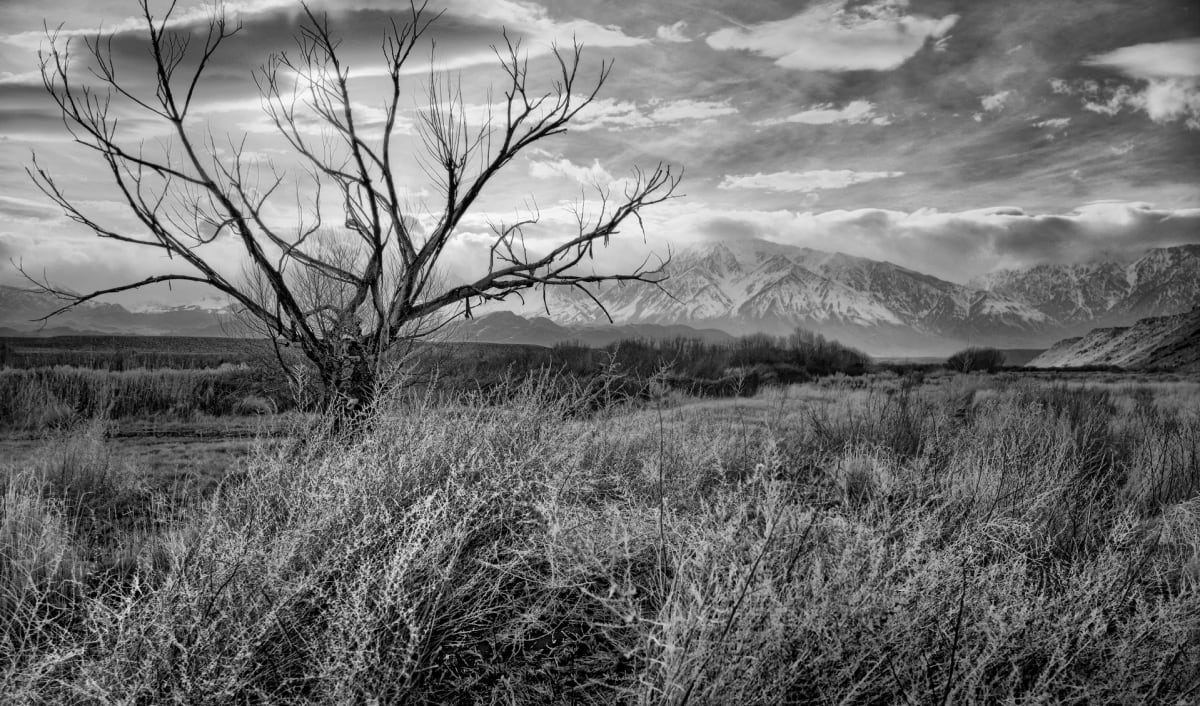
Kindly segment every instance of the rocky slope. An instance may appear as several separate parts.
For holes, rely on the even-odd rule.
[[[1065,339],[1059,342],[1029,363],[1029,367],[1050,368],[1093,366],[1112,366],[1129,369],[1156,368],[1187,371],[1200,370],[1200,307],[1189,312],[1177,315],[1144,318],[1129,327],[1108,327],[1094,329],[1083,336]]]

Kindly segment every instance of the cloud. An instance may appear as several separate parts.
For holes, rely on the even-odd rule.
[[[81,293],[137,281],[150,276],[173,272],[186,273],[192,270],[177,258],[173,261],[149,248],[117,243],[84,233],[78,229],[67,226],[56,230],[50,235],[0,231],[0,250],[6,250],[21,259],[23,265],[40,277],[44,274],[52,284],[65,286]],[[212,296],[215,290],[186,283],[176,283],[171,291],[165,285],[102,300],[114,300],[126,303],[140,303],[159,300],[180,303],[195,302],[205,295]],[[202,247],[200,253],[216,265],[225,276],[236,279],[239,275],[243,249],[234,238],[223,238]],[[0,261],[0,283],[19,286],[24,284],[22,276],[5,259]]]
[[[535,178],[544,179],[556,179],[565,177],[581,184],[590,185],[594,184],[605,185],[615,181],[612,175],[602,167],[598,159],[590,166],[578,165],[564,158],[554,160],[541,160],[533,161],[530,165],[530,175]]]
[[[1062,118],[1056,118],[1037,121],[1033,123],[1034,127],[1045,128],[1053,130],[1057,130],[1065,128],[1071,123],[1071,118],[1067,117]]]
[[[722,116],[733,115],[739,112],[728,100],[718,101],[684,99],[639,105],[633,102],[610,99],[597,99],[583,110],[572,124],[571,130],[585,131],[603,128],[614,129],[641,128],[695,121],[711,120]]]
[[[660,26],[657,28],[656,35],[659,40],[674,43],[685,43],[693,40],[686,35],[687,22],[682,20],[673,24]]]
[[[982,107],[985,111],[994,112],[1002,110],[1013,93],[1011,90],[1004,90],[988,96],[983,96],[980,101]]]
[[[767,126],[788,123],[796,123],[814,125],[823,125],[839,123],[852,124],[872,123],[876,125],[887,125],[891,122],[889,116],[877,114],[875,104],[865,100],[854,100],[839,108],[830,103],[818,104],[784,118],[769,119],[756,122],[755,125]]]
[[[229,19],[243,19],[274,12],[289,10],[295,15],[297,6],[293,0],[226,0],[219,5]],[[213,16],[213,3],[200,3],[193,6],[174,11],[166,27],[171,30],[208,23]],[[46,31],[39,29],[3,35],[0,35],[0,42],[36,51],[46,43]],[[131,15],[115,21],[105,21],[102,27],[104,34],[141,33],[145,31],[146,19],[139,15]],[[61,41],[74,37],[90,37],[97,33],[96,25],[80,28],[62,28],[56,32]],[[155,15],[156,23],[160,22],[162,13],[152,6],[151,10]]]
[[[908,211],[867,208],[816,213],[791,210],[726,209],[702,204],[668,206],[647,222],[647,229],[661,233],[678,246],[698,240],[757,238],[888,261],[952,281],[963,282],[999,269],[1044,263],[1075,264],[1103,259],[1132,260],[1151,248],[1200,242],[1200,209],[1162,209],[1143,202],[1095,202],[1064,213],[1031,213],[1017,207],[1005,206],[958,211],[923,209]]]
[[[0,86],[10,85],[21,86],[34,86],[41,88],[43,84],[40,71],[29,71],[16,73],[5,71],[0,71]]]
[[[850,170],[815,170],[803,172],[786,171],[767,174],[760,173],[740,176],[727,175],[719,185],[719,189],[754,189],[785,192],[810,192],[828,189],[842,189],[853,185],[884,178],[894,178],[903,176],[904,172],[858,172]]]
[[[62,216],[62,210],[46,199],[38,201],[23,198],[0,195],[0,215],[7,220],[19,219],[25,221],[32,221],[39,222],[57,220]]]
[[[280,133],[279,127],[266,111],[260,96],[252,99],[224,101],[197,105],[193,110],[196,117],[211,118],[218,114],[227,113],[233,115],[239,130],[245,133],[275,135]],[[387,122],[387,113],[383,107],[353,100],[349,104],[357,130],[370,132],[372,137],[381,133]],[[295,110],[292,122],[299,133],[311,137],[318,137],[334,134],[331,124],[306,106]],[[391,127],[394,135],[413,136],[418,134],[418,127],[415,118],[398,112]],[[480,125],[488,116],[488,106],[470,106],[460,106],[469,125]]]
[[[1055,93],[1080,97],[1083,110],[1111,117],[1119,114],[1126,110],[1144,113],[1152,122],[1162,125],[1181,122],[1190,130],[1200,130],[1200,78],[1190,79],[1149,79],[1141,89],[1125,83],[1099,82],[1090,80],[1070,82],[1052,78],[1051,87]]]
[[[958,15],[947,15],[941,18],[905,14],[906,0],[881,0],[852,8],[840,1],[820,2],[787,19],[718,30],[705,39],[712,48],[720,50],[743,50],[773,59],[776,65],[791,69],[817,71],[891,70],[897,68],[924,46],[926,40],[943,38],[957,21]]]
[[[1183,120],[1188,128],[1200,131],[1200,81],[1195,80],[1169,79],[1167,80],[1152,80],[1142,94],[1140,106],[1155,123],[1167,123]]]
[[[555,20],[544,5],[533,2],[510,0],[449,0],[445,3],[446,13],[516,30],[542,43],[556,42],[569,45],[572,40],[594,47],[612,48],[637,46],[649,43],[649,39],[627,35],[619,27],[602,25],[582,19]],[[374,4],[384,9],[394,8],[395,4],[389,0],[381,0]]]
[[[438,10],[447,15],[430,28],[433,35],[459,31],[466,25],[486,26],[498,34],[502,26],[512,36],[525,39],[521,49],[532,57],[548,55],[555,44],[569,46],[574,42],[597,48],[621,48],[648,44],[651,39],[628,35],[618,27],[576,18],[554,18],[543,4],[518,0],[444,0],[426,14],[429,18]],[[297,0],[223,0],[219,5],[227,17],[245,22],[271,20],[273,15],[279,15],[287,27],[297,25],[302,17]],[[390,0],[318,0],[309,3],[315,13],[329,12],[335,32],[351,24],[345,18],[355,12],[378,11],[397,14],[401,23],[408,17],[408,5],[400,6]],[[438,70],[454,70],[496,62],[495,54],[486,47],[460,48],[449,42],[439,42]],[[176,30],[208,25],[214,4],[205,2],[176,10],[167,26]],[[41,29],[0,35],[0,42],[35,51],[45,43],[46,35]],[[104,21],[103,33],[145,35],[145,19],[139,16],[130,16],[114,21]],[[60,39],[96,35],[96,26],[60,30]],[[374,76],[380,72],[359,69],[353,74],[358,78]],[[424,66],[413,73],[424,73],[428,67]]]
[[[730,104],[729,100],[717,101],[683,99],[662,103],[654,106],[649,115],[651,121],[658,124],[697,120],[707,120],[722,116],[735,114],[739,111]]]
[[[1115,69],[1129,76],[1147,80],[1193,78],[1200,76],[1200,38],[1194,38],[1167,42],[1138,44],[1091,56],[1082,60],[1085,65]]]
[[[1070,83],[1057,79],[1052,80],[1052,91],[1071,95],[1084,95],[1083,108],[1093,112],[1113,116],[1125,108],[1143,112],[1156,124],[1167,124],[1182,121],[1188,129],[1200,130],[1200,38],[1133,45],[1090,56],[1083,60],[1083,65],[1114,70],[1145,86],[1139,89],[1122,83],[1113,88],[1092,81]]]

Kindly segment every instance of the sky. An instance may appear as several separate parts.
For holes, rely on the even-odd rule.
[[[409,61],[395,151],[410,203],[436,209],[436,188],[419,168],[417,126],[431,67],[459,83],[469,112],[482,116],[503,86],[493,49],[508,32],[528,55],[531,83],[545,86],[556,71],[551,46],[583,43],[582,81],[594,81],[601,61],[614,61],[609,79],[565,134],[548,139],[509,164],[464,225],[449,252],[449,265],[467,274],[481,267],[488,223],[518,218],[535,208],[542,219],[532,238],[544,244],[571,234],[574,203],[594,204],[596,184],[619,191],[634,168],[666,163],[685,172],[679,198],[645,212],[645,238],[633,227],[614,240],[603,267],[625,267],[649,250],[660,254],[699,242],[758,238],[886,260],[960,283],[1000,268],[1134,258],[1151,247],[1200,242],[1200,8],[1191,0],[903,0],[829,1],[431,0],[429,9],[443,11]],[[0,12],[0,283],[19,283],[13,263],[79,290],[121,284],[171,268],[157,253],[94,238],[41,194],[24,171],[34,155],[96,219],[124,232],[139,232],[95,154],[71,142],[38,72],[38,50],[49,46],[42,24],[61,26],[60,38],[109,34],[120,74],[135,91],[146,91],[146,36],[131,0],[2,0]],[[218,152],[246,137],[248,158],[290,165],[264,114],[252,74],[272,52],[292,49],[301,14],[294,0],[227,0],[224,10],[242,22],[242,31],[222,46],[198,92],[188,130],[213,136]],[[355,109],[375,128],[382,103],[380,42],[390,19],[405,19],[392,0],[331,0],[311,5],[328,16],[350,70]],[[115,100],[122,144],[151,150],[171,149],[169,127]],[[206,296],[193,287],[125,294],[123,304],[182,303]],[[175,30],[193,34],[206,28],[211,3],[179,0]],[[209,246],[210,257],[233,269],[241,256],[236,243],[223,238]],[[285,199],[272,216],[292,219]]]

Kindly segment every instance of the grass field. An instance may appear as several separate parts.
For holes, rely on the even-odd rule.
[[[98,418],[125,423],[182,421],[202,425],[219,418],[274,415],[291,411],[310,412],[320,409],[322,393],[316,369],[294,349],[275,350],[263,340],[119,336],[77,336],[73,337],[0,339],[0,431],[35,433]],[[600,350],[571,344],[550,348],[528,345],[433,342],[422,341],[387,358],[383,367],[404,370],[403,383],[409,395],[422,396],[429,392],[451,400],[483,391],[501,395],[511,381],[541,376],[548,370],[565,393],[578,387],[621,397],[644,396],[652,377],[667,366],[671,372],[656,383],[707,397],[750,394],[763,383],[799,381],[837,372],[864,373],[870,360],[861,353],[802,331],[788,337],[748,336],[722,347],[691,339],[621,341]],[[286,374],[279,362],[285,361],[291,374]]]
[[[997,703],[1192,703],[1200,696],[1200,383],[1108,375],[958,375],[935,373],[826,378],[734,399],[697,399],[678,392],[581,416],[561,387],[530,380],[502,397],[423,402],[408,395],[387,401],[367,433],[352,442],[327,439],[295,416],[269,426],[258,441],[242,439],[196,483],[158,482],[103,421],[63,428],[5,467],[0,522],[0,691],[17,703]]]

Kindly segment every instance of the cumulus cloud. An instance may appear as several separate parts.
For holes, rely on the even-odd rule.
[[[1002,110],[1013,93],[1011,90],[1004,90],[988,96],[983,96],[980,101],[983,109],[989,112],[994,112]]]
[[[942,39],[958,20],[958,15],[947,15],[941,18],[906,14],[907,0],[881,0],[850,8],[847,3],[839,0],[820,2],[789,18],[742,27],[720,29],[707,37],[706,42],[717,50],[743,50],[773,59],[778,66],[791,69],[817,71],[890,70],[899,66],[924,46],[927,39]]]
[[[904,176],[904,172],[860,172],[849,170],[813,170],[804,172],[796,172],[786,171],[767,174],[761,173],[750,175],[727,175],[719,185],[719,189],[754,189],[783,192],[811,192],[829,189],[839,189],[874,180]]]
[[[663,41],[675,43],[685,43],[693,40],[686,35],[687,22],[682,20],[673,24],[660,26],[657,29],[656,34],[657,38]]]
[[[1102,84],[1095,81],[1061,82],[1052,84],[1053,90],[1061,94],[1079,96],[1083,110],[1108,116],[1114,116],[1126,110],[1144,113],[1155,124],[1167,124],[1182,122],[1188,129],[1200,130],[1200,79],[1173,79],[1151,79],[1140,89],[1128,84]]]
[[[890,117],[877,113],[874,104],[866,100],[854,100],[839,108],[830,103],[818,104],[786,117],[757,121],[756,125],[765,126],[792,123],[815,125],[822,125],[839,123],[852,124],[870,123],[881,126],[890,124]]]
[[[1142,94],[1142,108],[1155,123],[1166,123],[1183,120],[1189,129],[1200,130],[1200,81],[1196,80],[1169,79],[1152,81]]]
[[[1083,61],[1084,65],[1112,69],[1141,84],[1139,88],[1124,84],[1114,87],[1102,86],[1093,81],[1069,83],[1056,78],[1050,85],[1055,92],[1082,96],[1085,110],[1112,116],[1126,108],[1143,112],[1155,123],[1164,124],[1182,121],[1189,129],[1200,130],[1200,38],[1133,45],[1088,57]]]

